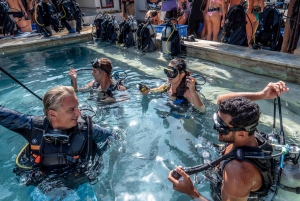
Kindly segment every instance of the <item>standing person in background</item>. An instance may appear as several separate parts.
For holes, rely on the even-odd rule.
[[[156,10],[150,10],[146,13],[145,18],[151,17],[149,18],[151,18],[151,22],[153,25],[157,25],[161,24],[161,21],[159,16],[159,12]]]
[[[213,41],[217,42],[219,30],[220,30],[220,25],[221,15],[222,17],[221,11],[222,1],[220,0],[208,0],[206,7],[206,11],[205,22],[207,30],[206,40],[211,40],[211,36],[213,35]]]
[[[179,0],[178,4],[179,14],[180,12],[180,17],[178,19],[178,24],[180,24],[187,25],[188,23],[188,18],[190,14],[190,5],[191,3],[189,1],[185,0]]]
[[[177,13],[178,5],[176,1],[177,0],[163,0],[165,1],[161,2],[161,13],[160,18],[163,22],[164,21],[166,17],[168,19],[175,18],[177,19]],[[175,21],[173,21],[173,23],[178,23]]]
[[[136,15],[135,10],[135,5],[134,0],[122,0],[122,14],[124,19],[127,20],[129,15],[135,16]]]
[[[191,10],[188,22],[188,29],[189,35],[193,35],[196,36],[199,34],[197,33],[201,22],[202,22],[203,24],[204,20],[203,12],[205,9],[206,0],[189,0],[187,1],[191,2]]]
[[[28,15],[24,6],[21,0],[7,0],[8,5],[10,8],[10,12],[12,13],[14,20],[16,23],[18,31],[18,33],[22,33],[19,26],[18,27],[18,22],[20,21],[24,21],[26,17],[27,19],[28,17]]]
[[[263,11],[264,7],[264,0],[248,0],[248,6],[247,13],[248,17],[246,17],[247,19],[247,21],[249,21],[248,16],[250,19],[250,23],[247,22],[246,26],[247,38],[249,46],[250,46],[250,43],[255,33],[259,23],[259,13]]]

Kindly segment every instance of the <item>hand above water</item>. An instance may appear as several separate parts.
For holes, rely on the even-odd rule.
[[[68,74],[69,74],[69,75],[72,80],[76,80],[77,78],[77,73],[76,69],[72,68],[71,68]]]
[[[181,168],[182,167],[177,167],[176,170],[181,176],[181,178],[179,179],[173,177],[172,174],[173,170],[169,172],[168,179],[173,185],[173,189],[186,194],[192,197],[193,198],[198,198],[198,200],[206,200],[205,198],[201,196],[199,192],[197,191],[192,182],[189,175],[186,174]]]
[[[281,96],[281,94],[286,92],[289,91],[289,87],[288,89],[284,81],[279,81],[275,83],[270,82],[261,92],[263,95],[264,99],[273,99],[277,97]]]
[[[187,77],[186,84],[190,91],[195,91],[196,90],[195,87],[196,83],[196,79],[195,78],[191,76],[187,76],[186,79]]]

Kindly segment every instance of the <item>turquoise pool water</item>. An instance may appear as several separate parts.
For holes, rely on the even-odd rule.
[[[25,139],[16,134],[0,126],[0,148],[2,152],[0,159],[1,170],[0,175],[0,200],[52,200],[81,200],[126,200],[169,201],[190,200],[189,197],[174,191],[171,184],[167,179],[169,171],[179,165],[186,166],[193,166],[202,163],[201,153],[195,149],[196,145],[202,149],[211,152],[212,156],[216,157],[215,150],[211,144],[218,142],[216,133],[213,129],[212,115],[216,110],[216,96],[231,91],[256,90],[250,87],[252,77],[260,77],[253,74],[206,62],[202,60],[193,58],[187,58],[188,67],[192,72],[208,76],[206,84],[202,87],[201,92],[205,95],[207,110],[205,114],[194,114],[189,110],[182,112],[176,112],[167,104],[168,100],[159,94],[146,96],[142,96],[137,90],[136,85],[141,82],[150,87],[157,86],[166,81],[162,70],[167,64],[157,59],[161,54],[157,52],[152,54],[152,58],[138,53],[133,50],[124,50],[113,47],[106,47],[102,44],[85,43],[83,44],[59,47],[42,51],[12,55],[0,55],[0,64],[4,68],[37,94],[42,97],[47,90],[57,85],[70,85],[70,80],[67,73],[70,68],[86,68],[91,67],[90,62],[97,57],[107,57],[111,59],[115,70],[124,70],[127,74],[125,85],[128,89],[129,100],[117,103],[107,104],[102,104],[87,100],[87,93],[79,93],[80,107],[87,107],[92,109],[96,112],[96,116],[93,120],[99,125],[113,129],[120,134],[120,140],[113,143],[103,156],[104,168],[95,185],[87,183],[81,184],[78,189],[68,189],[60,188],[51,195],[43,195],[39,189],[33,186],[27,187],[20,181],[16,177],[12,170],[15,165],[15,159],[20,150],[25,144]],[[42,102],[35,97],[0,71],[0,104],[23,113],[35,115],[42,115]],[[299,131],[299,112],[283,101],[283,119],[288,143],[292,142],[300,144]],[[270,133],[272,129],[273,102],[269,101],[259,101],[262,111],[261,123],[258,127],[260,131]],[[82,70],[78,75],[78,85],[83,85],[92,79],[91,72]],[[209,184],[207,180],[196,187],[206,198],[211,198]],[[236,74],[240,75],[234,83],[226,78]],[[265,81],[271,78],[262,77]],[[259,89],[263,88],[266,84],[262,84]]]

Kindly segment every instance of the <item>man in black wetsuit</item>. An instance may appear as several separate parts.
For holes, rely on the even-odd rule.
[[[200,24],[204,22],[203,11],[205,8],[206,4],[206,0],[189,0],[187,1],[192,2],[191,7],[191,9],[188,21],[188,25],[189,35],[193,35],[197,37],[197,34]]]
[[[218,101],[219,108],[218,112],[214,114],[214,128],[218,133],[218,140],[228,144],[222,153],[226,154],[234,150],[238,147],[250,150],[261,150],[270,149],[270,145],[256,132],[256,126],[258,125],[260,113],[259,106],[252,100],[273,99],[290,89],[286,87],[284,82],[280,81],[276,83],[269,83],[262,91],[253,93],[249,92],[231,93],[219,96]],[[246,201],[253,193],[260,192],[267,192],[273,181],[271,169],[268,159],[258,159],[246,160],[248,159],[238,160],[234,158],[229,160],[223,161],[219,164],[220,180],[217,194],[219,198],[213,200]],[[172,171],[170,171],[168,178],[173,184],[174,189],[186,194],[198,201],[208,200],[200,194],[193,185],[193,184],[190,178],[181,168],[177,167],[176,170],[184,179],[180,180],[172,176]]]
[[[84,178],[90,180],[95,180],[100,172],[100,170],[103,166],[100,159],[102,150],[99,150],[96,143],[102,143],[105,149],[108,142],[116,136],[111,131],[104,129],[97,125],[92,123],[91,118],[87,116],[81,116],[81,112],[78,108],[79,103],[72,86],[59,86],[49,90],[45,95],[43,99],[43,107],[44,116],[31,116],[20,113],[1,106],[0,107],[0,125],[10,130],[19,134],[25,138],[28,143],[24,156],[29,164],[26,164],[29,170],[18,170],[21,176],[26,171],[27,178],[26,185],[38,184],[53,177],[47,175],[59,174],[58,178],[62,178],[63,173],[69,181],[65,184],[70,186],[72,182]],[[53,187],[58,188],[55,183],[52,183]],[[24,165],[18,167],[22,169]],[[79,181],[87,181],[84,179]]]

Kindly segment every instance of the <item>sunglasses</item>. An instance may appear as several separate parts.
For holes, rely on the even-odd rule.
[[[229,125],[221,119],[219,115],[216,113],[215,112],[213,117],[214,123],[214,127],[212,128],[218,132],[218,133],[223,135],[227,135],[232,131],[241,131],[246,129],[243,128],[229,127]]]
[[[59,143],[64,144],[69,143],[69,139],[70,140],[68,135],[60,134],[47,134],[49,133],[43,135],[43,137],[44,141],[48,143],[52,143],[54,142],[56,146],[57,142],[61,142]]]
[[[178,76],[179,72],[179,70],[173,67],[169,66],[167,67],[169,68],[164,68],[164,75],[165,73],[167,77],[170,78],[176,78]]]

